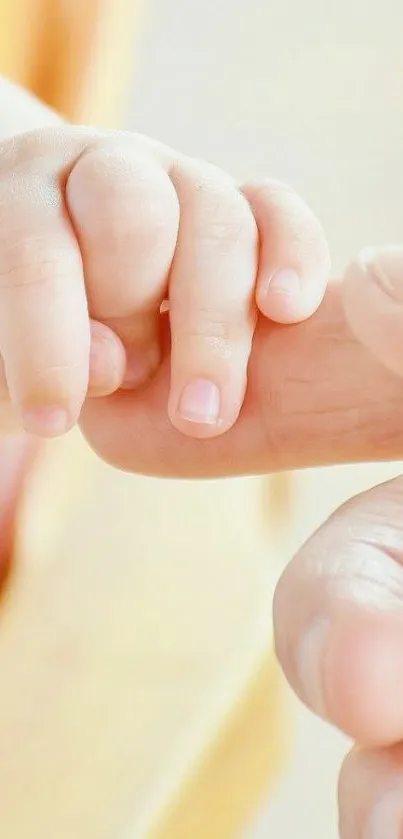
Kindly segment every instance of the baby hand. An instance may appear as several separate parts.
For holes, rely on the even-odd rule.
[[[329,257],[324,235],[315,216],[292,190],[275,180],[241,186],[215,166],[181,155],[140,135],[103,133],[84,128],[64,127],[22,135],[0,145],[0,350],[3,365],[0,377],[1,417],[7,414],[30,433],[46,437],[62,435],[77,422],[86,397],[105,396],[120,388],[133,390],[146,383],[159,366],[163,352],[161,304],[169,300],[170,348],[171,355],[168,412],[172,423],[181,431],[195,437],[212,437],[229,429],[237,419],[245,395],[248,363],[258,311],[277,323],[293,323],[309,317],[322,301],[329,270]]]

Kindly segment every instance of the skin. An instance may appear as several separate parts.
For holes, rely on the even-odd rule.
[[[73,289],[66,286],[59,270],[44,283],[9,283],[0,300],[0,335],[5,364],[0,420],[4,432],[25,422],[27,393],[39,409],[61,404],[73,423],[83,402],[80,423],[89,442],[104,459],[121,468],[148,474],[195,477],[265,472],[321,464],[403,458],[402,333],[403,260],[400,251],[365,252],[349,269],[344,283],[332,281],[320,310],[308,321],[285,327],[269,321],[302,321],[317,305],[324,290],[320,272],[312,287],[303,279],[297,297],[282,293],[268,297],[263,289],[274,268],[291,266],[291,254],[300,255],[299,236],[306,237],[290,211],[290,192],[273,183],[239,189],[210,167],[200,176],[199,163],[181,158],[180,166],[154,143],[143,158],[147,188],[163,185],[164,195],[184,215],[185,237],[174,227],[164,231],[171,246],[176,234],[176,248],[170,271],[176,281],[169,288],[173,333],[170,337],[166,317],[161,322],[161,362],[155,375],[139,387],[86,400],[102,372],[104,379],[111,347],[94,353],[94,324],[124,357],[124,377],[132,349],[155,345],[156,303],[166,296],[160,279],[168,262],[166,253],[153,277],[153,306],[147,312],[146,342],[138,324],[143,320],[145,295],[134,300],[121,263],[96,263],[107,230],[92,227],[92,215],[107,206],[106,198],[116,178],[115,165],[123,166],[131,201],[136,197],[138,153],[123,137],[118,163],[107,138],[86,138],[81,148],[75,132],[56,132],[35,137],[34,147],[7,145],[10,162],[21,150],[22,195],[36,210],[53,231],[46,247],[58,236],[69,254]],[[403,787],[402,634],[403,480],[398,479],[361,496],[337,511],[300,551],[279,582],[274,607],[277,653],[290,683],[312,710],[348,733],[358,743],[342,769],[340,783],[340,831],[342,839],[399,837],[403,827]],[[185,422],[176,413],[181,386],[196,374],[215,375],[224,394],[221,424]],[[13,513],[32,444],[27,436],[5,442],[0,458],[7,481],[1,487],[2,537],[9,543]],[[48,321],[42,321],[51,292],[57,313],[64,304],[75,316],[42,335]],[[14,125],[9,135],[57,119],[24,97],[31,123],[23,128]],[[222,215],[210,229],[211,214],[225,205],[242,212],[221,240]],[[60,195],[54,184],[66,169],[65,191],[70,225],[60,226]],[[35,365],[17,341],[16,317],[23,335],[34,329]],[[189,284],[189,240],[192,244],[192,259],[203,276],[195,298]],[[112,243],[122,257],[128,229],[108,215],[116,240]],[[32,163],[39,156],[44,166],[41,189],[31,185]],[[217,263],[227,281],[216,299],[216,284],[211,283]],[[55,251],[48,253],[41,240],[43,265],[59,266]],[[220,325],[217,359],[207,326]],[[31,306],[16,304],[15,290],[20,296],[40,293]],[[301,279],[312,275],[308,259],[297,266]],[[117,299],[108,299],[110,275],[116,278]],[[241,252],[233,248],[241,226],[246,229]],[[31,370],[41,370],[39,391],[32,387]],[[211,257],[200,232],[200,218],[206,224]],[[53,151],[51,187],[47,178],[50,142]],[[68,387],[60,388],[59,370],[68,371]],[[121,200],[109,200],[108,213],[115,212]],[[234,330],[230,329],[235,308],[241,317]],[[313,218],[303,210],[297,212],[297,222]],[[84,284],[77,251],[87,266]],[[292,242],[286,265],[282,243]],[[223,335],[232,351],[220,353]],[[22,266],[28,279],[32,253]],[[1,335],[1,326],[10,322],[5,342]],[[55,371],[48,363],[54,352],[58,360]],[[214,299],[214,318],[204,304]],[[194,330],[195,317],[200,315],[203,328]],[[248,385],[244,401],[245,371],[248,360]],[[145,253],[139,277],[146,277]],[[257,325],[250,316],[252,296]],[[10,105],[16,92],[7,88]],[[190,312],[193,329],[186,330]],[[84,298],[91,304],[86,316]]]
[[[316,309],[324,293],[329,267],[328,250],[318,221],[298,196],[286,186],[269,180],[242,188],[216,167],[181,155],[136,134],[100,134],[86,129],[63,127],[18,135],[0,145],[0,349],[3,361],[2,393],[25,431],[46,437],[65,433],[77,422],[86,398],[106,395],[120,387],[129,392],[146,383],[159,368],[161,357],[161,305],[169,299],[170,341],[170,384],[167,407],[171,424],[187,435],[205,438],[224,433],[236,422],[244,398],[247,368],[258,311],[281,322],[301,321]],[[299,275],[301,284],[295,296],[276,287],[276,282]],[[103,383],[98,379],[109,360]]]

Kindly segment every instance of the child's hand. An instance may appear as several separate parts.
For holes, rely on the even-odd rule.
[[[273,180],[240,188],[230,177],[211,165],[183,156],[141,136],[128,134],[101,134],[90,130],[64,127],[21,136],[0,145],[0,351],[3,361],[0,414],[10,411],[29,432],[46,437],[62,434],[77,422],[85,397],[107,395],[122,387],[131,390],[145,383],[159,367],[161,356],[161,304],[169,298],[171,342],[171,377],[168,410],[172,423],[181,431],[197,437],[211,437],[228,430],[236,420],[244,398],[249,355],[258,311],[277,322],[290,323],[310,317],[322,300],[329,270],[329,255],[322,230],[314,215],[292,190]]]

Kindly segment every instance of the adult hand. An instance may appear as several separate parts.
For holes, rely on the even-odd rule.
[[[261,320],[258,325],[249,366],[247,395],[239,420],[233,428],[223,436],[210,440],[188,439],[173,428],[168,418],[166,409],[169,387],[169,352],[157,376],[140,391],[119,393],[103,400],[89,401],[82,414],[82,428],[88,440],[102,458],[125,470],[163,476],[206,477],[259,473],[336,463],[378,460],[396,460],[403,455],[403,389],[400,377],[390,371],[353,336],[343,310],[341,281],[330,283],[324,303],[311,319],[295,326],[282,327]]]
[[[105,401],[103,422],[94,424],[89,405],[83,419],[84,428],[100,454],[123,468],[164,475],[227,475],[344,462],[403,458],[403,250],[393,249],[365,252],[349,269],[345,283],[332,283],[323,306],[309,322],[285,329],[260,323],[250,367],[247,400],[238,425],[224,437],[202,444],[179,436],[164,419],[168,372],[166,367],[150,389],[135,397],[118,397]],[[382,839],[403,836],[403,715],[403,477],[362,495],[342,507],[311,539],[286,570],[275,597],[275,627],[278,655],[289,681],[306,704],[359,742],[342,769],[340,788],[341,839]]]
[[[278,587],[275,602],[275,626],[278,655],[291,684],[308,706],[351,736],[359,745],[353,749],[341,771],[340,790],[340,839],[398,839],[403,833],[403,476],[361,495],[338,510],[305,545],[287,569]],[[344,290],[345,312],[354,332],[368,349],[399,375],[403,375],[403,249],[366,250],[347,272]],[[394,407],[390,402],[387,411],[396,412],[396,417],[381,421],[377,435],[372,435],[373,451],[368,453],[373,461],[383,452],[402,458],[400,425],[403,382],[395,381]],[[357,380],[357,397],[361,402],[359,426],[365,439],[369,429],[362,425],[363,409],[373,387],[378,388],[378,410],[382,413],[390,398],[380,380],[368,367],[361,385]],[[373,407],[366,416],[373,416]]]
[[[277,327],[262,320],[258,327],[250,366],[247,398],[238,423],[230,432],[217,439],[205,441],[187,438],[174,429],[168,419],[166,410],[169,385],[169,363],[167,358],[158,376],[141,392],[121,394],[97,403],[96,414],[90,402],[83,413],[82,424],[90,442],[100,455],[123,469],[165,476],[207,477],[266,472],[312,465],[374,459],[397,459],[403,452],[403,410],[400,378],[387,372],[353,337],[343,313],[340,281],[330,285],[324,304],[319,312],[308,321],[295,327]],[[25,437],[0,444],[0,533],[7,550],[0,550],[0,577],[5,555],[12,541],[15,511],[24,471],[31,456],[32,443]],[[0,403],[0,429],[3,421]]]

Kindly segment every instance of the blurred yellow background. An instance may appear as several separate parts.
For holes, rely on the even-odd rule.
[[[267,794],[269,805],[249,836],[297,835],[302,839],[337,838],[334,787],[337,765],[346,746],[342,738],[305,714],[296,702],[285,708],[271,652],[270,601],[275,581],[287,558],[337,504],[355,492],[398,471],[398,465],[313,471],[290,477],[206,485],[168,484],[119,475],[100,465],[75,438],[51,449],[27,504],[21,532],[20,557],[0,637],[0,663],[8,676],[0,718],[0,741],[7,731],[15,757],[12,774],[0,761],[0,779],[7,792],[0,828],[14,839],[58,838],[115,839],[238,839]],[[192,0],[129,2],[58,2],[50,0],[4,2],[0,49],[4,69],[26,82],[72,118],[110,125],[118,122],[198,156],[207,157],[240,178],[273,174],[297,187],[319,215],[329,236],[336,272],[361,245],[401,239],[401,199],[403,183],[401,102],[403,9],[397,0],[369,5],[363,0],[342,0],[335,6],[314,0],[263,3],[258,0]],[[291,762],[283,781],[274,790],[268,782],[289,749],[285,733],[293,719],[298,723]],[[22,812],[19,805],[21,781],[33,790]],[[38,718],[31,710],[42,702],[47,713]],[[11,733],[23,732],[17,744]]]

